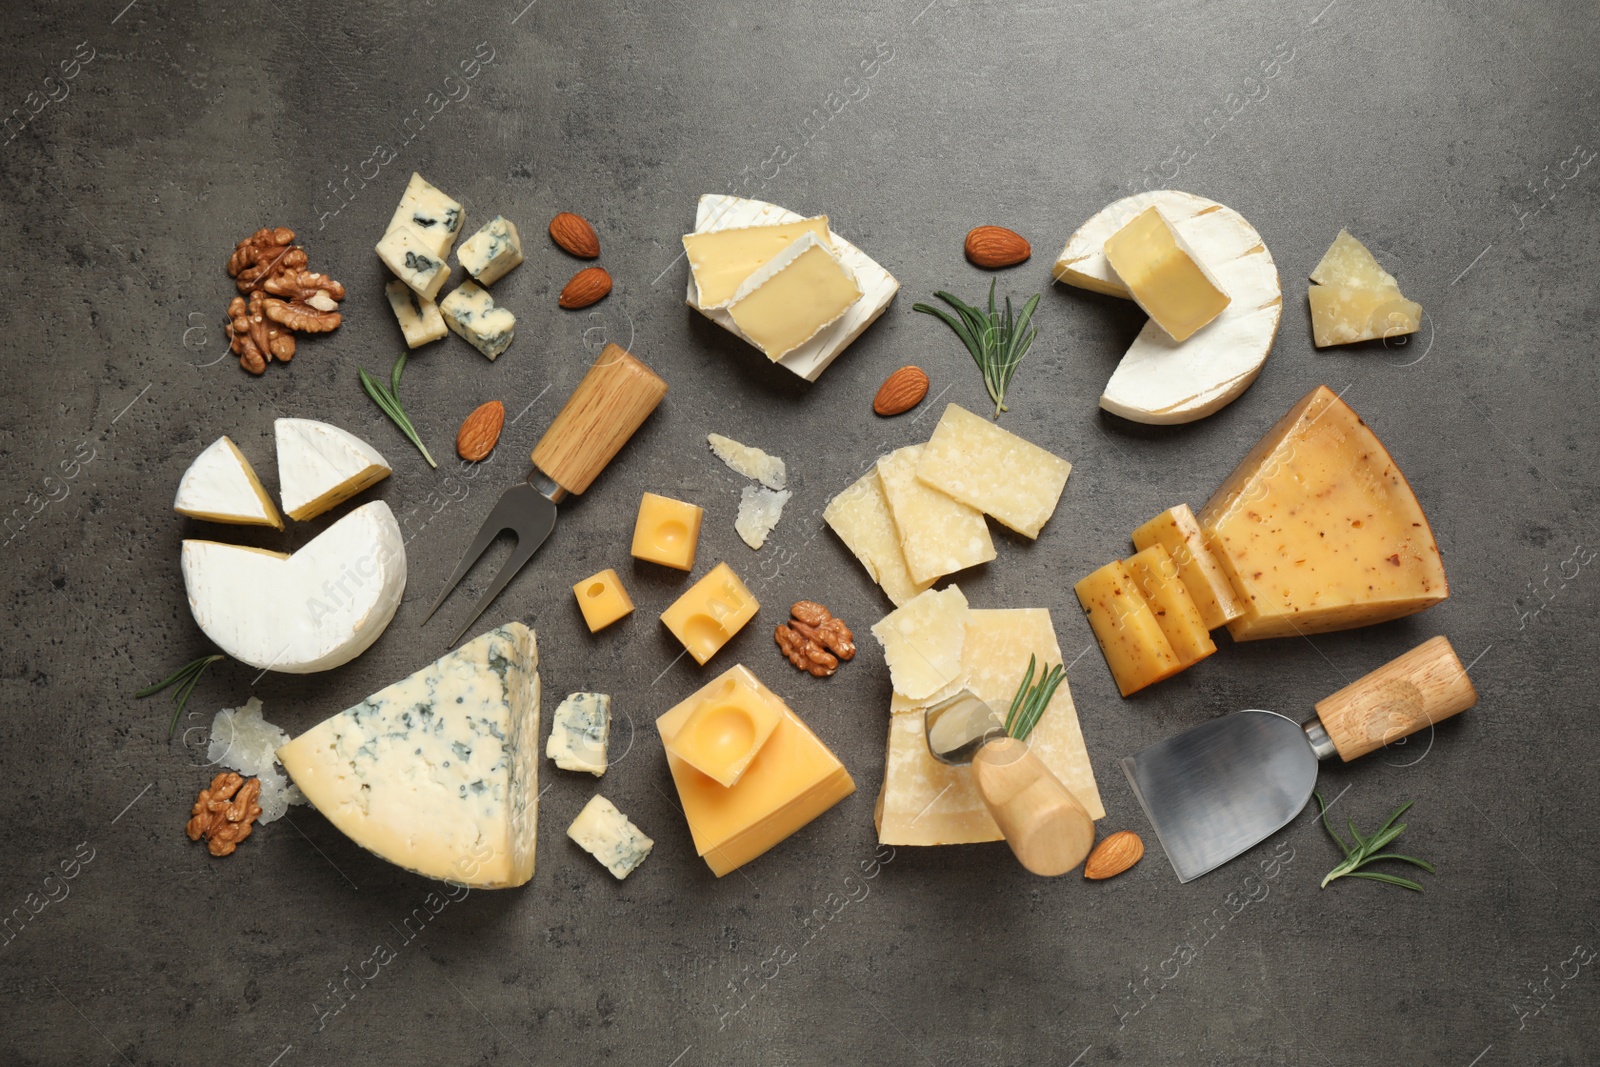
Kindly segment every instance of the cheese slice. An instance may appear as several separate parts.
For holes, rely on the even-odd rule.
[[[1215,629],[1244,613],[1244,606],[1220,562],[1206,543],[1204,535],[1195,516],[1187,504],[1179,504],[1143,524],[1132,532],[1132,541],[1137,549],[1144,550],[1160,544],[1178,567],[1179,574],[1207,629]]]
[[[750,226],[693,233],[683,236],[683,245],[691,268],[690,301],[701,310],[725,307],[745,280],[805,233],[813,233],[818,239],[832,247],[826,216],[817,216],[790,223]]]
[[[940,577],[994,559],[997,555],[981,512],[923,483],[915,475],[925,445],[904,447],[877,460],[877,472],[895,524],[910,575],[915,583],[930,583]]]
[[[296,521],[305,521],[327,511],[388,476],[391,470],[385,459],[373,447],[349,432],[326,423],[305,419],[280,418],[275,421],[280,490],[285,511]]]
[[[1146,209],[1105,241],[1105,257],[1141,308],[1175,341],[1184,341],[1217,317],[1231,301],[1199,259],[1163,216],[1158,205]]]
[[[1141,596],[1135,578],[1124,561],[1114,560],[1076,582],[1074,589],[1121,696],[1125,697],[1179,672],[1184,666],[1168,640],[1149,602]]]
[[[823,518],[895,605],[903,605],[934,580],[920,583],[912,580],[876,466],[832,499],[823,511]]]
[[[1207,199],[1179,191],[1159,190],[1126,197],[1101,210],[1072,235],[1053,269],[1054,277],[1062,283],[1128,299],[1131,293],[1105,259],[1104,242],[1145,209],[1157,207],[1196,258],[1203,262],[1231,303],[1211,324],[1184,342],[1176,341],[1154,321],[1147,322],[1113,373],[1099,402],[1102,408],[1133,421],[1157,424],[1186,423],[1213,414],[1242,394],[1256,378],[1270,353],[1282,313],[1282,293],[1275,264],[1256,230],[1239,213]]]
[[[961,675],[967,620],[970,614],[966,597],[956,585],[941,591],[927,590],[873,625],[871,632],[883,647],[894,692],[913,700],[926,698],[950,685]]]
[[[471,641],[419,671],[320,723],[278,750],[278,759],[312,804],[348,838],[380,857],[423,876],[483,889],[521,886],[533,878],[537,829],[540,691],[536,635],[522,623],[510,622]]]
[[[949,403],[916,465],[916,478],[962,503],[972,506],[1019,533],[1035,539],[1056,508],[1072,466],[1067,462],[989,420]]]
[[[974,784],[970,767],[942,764],[929,755],[924,730],[924,705],[892,711],[883,784],[874,815],[880,844],[916,846],[995,841],[1003,839]],[[981,698],[1002,709],[1008,706],[1033,655],[1042,667],[1063,662],[1048,609],[972,610],[968,618],[959,685],[972,689]],[[1093,819],[1105,814],[1067,680],[1062,681],[1028,741],[1029,747],[1074,795]]]
[[[200,453],[182,477],[174,499],[174,509],[180,514],[193,518],[231,524],[270,526],[280,530],[284,529],[284,522],[253,469],[238,448],[227,436],[222,436]]]
[[[1227,625],[1235,641],[1314,634],[1373,624],[1418,612],[1448,597],[1448,585],[1436,543],[1421,507],[1406,480],[1370,427],[1328,387],[1320,385],[1293,407],[1257,444],[1201,510],[1198,520],[1245,605],[1245,612]]]
[[[728,302],[727,309],[741,335],[762,350],[772,360],[777,361],[802,346],[841,316],[863,296],[851,272],[831,248],[812,233],[805,233],[746,279]]]
[[[1124,562],[1139,594],[1149,607],[1181,668],[1185,669],[1215,652],[1216,647],[1170,555],[1162,545],[1156,544],[1138,552]]]
[[[1394,277],[1384,270],[1364,245],[1342,229],[1310,276],[1313,284],[1307,291],[1311,308],[1314,345],[1324,347],[1405,335],[1420,330],[1422,306],[1404,297]]]

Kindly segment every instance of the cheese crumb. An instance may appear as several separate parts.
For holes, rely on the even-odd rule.
[[[742,490],[740,507],[735,523],[736,531],[749,547],[758,551],[764,544],[766,539],[779,520],[784,506],[792,494],[786,490],[779,491],[753,486],[747,486]]]
[[[222,708],[214,718],[206,756],[211,764],[237,771],[246,776],[259,778],[261,782],[260,805],[263,812],[256,822],[263,825],[285,814],[289,805],[308,803],[302,793],[276,765],[276,750],[292,740],[282,729],[264,720],[261,701],[253,696],[242,708]]]
[[[744,476],[759,481],[770,490],[783,490],[786,486],[786,468],[783,460],[752,446],[747,446],[720,434],[709,434],[707,440],[712,450],[730,469]]]

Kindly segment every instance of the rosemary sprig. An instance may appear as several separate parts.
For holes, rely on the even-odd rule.
[[[437,464],[424,445],[399,400],[398,392],[401,375],[407,360],[407,353],[401,351],[392,368],[389,387],[385,387],[364,369],[358,369],[358,375],[363,388],[369,396],[397,426],[401,431],[419,450],[431,467],[437,469]]]
[[[995,405],[994,419],[1008,409],[1004,402],[1005,391],[1017,366],[1027,353],[1038,331],[1036,327],[1030,332],[1028,327],[1041,295],[1035,294],[1025,303],[1019,315],[1014,316],[1010,297],[1006,296],[1003,316],[997,311],[995,301],[995,281],[991,281],[987,312],[967,304],[946,291],[936,291],[935,295],[955,309],[957,316],[930,304],[916,303],[913,310],[937,316],[953,329],[969,351],[983,376],[986,388]]]
[[[175,707],[169,729],[169,742],[173,735],[189,695],[209,665],[227,657],[218,653],[205,656],[188,663],[166,679],[138,691],[136,697],[142,699],[153,695],[175,685],[179,686],[174,694]]]
[[[1419,892],[1423,891],[1423,885],[1409,879],[1388,874],[1360,869],[1368,864],[1384,860],[1398,860],[1413,864],[1431,873],[1435,873],[1433,866],[1426,861],[1409,856],[1380,851],[1406,830],[1406,824],[1396,822],[1415,801],[1408,801],[1395,811],[1377,832],[1364,839],[1351,819],[1346,821],[1355,844],[1350,846],[1331,825],[1326,817],[1327,805],[1318,791],[1315,795],[1319,804],[1323,825],[1338,844],[1346,858],[1322,880],[1321,887],[1325,888],[1331,881],[1344,876],[1365,878],[1399,886]]]
[[[1034,678],[1037,662],[1035,656],[1030,655],[1030,661],[1025,675],[1015,694],[1005,721],[1005,732],[1010,737],[1025,741],[1035,727],[1065,675],[1065,669],[1059,664],[1047,670],[1035,685]]]

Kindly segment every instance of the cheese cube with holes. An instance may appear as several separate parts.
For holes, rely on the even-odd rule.
[[[618,880],[624,879],[642,864],[653,848],[653,841],[644,834],[605,797],[593,796],[567,830],[569,838],[600,861]]]
[[[996,558],[996,552],[982,513],[919,480],[915,474],[925,445],[904,447],[877,460],[877,471],[913,582],[930,583],[940,577]]]
[[[961,503],[972,506],[1026,537],[1036,538],[1056,508],[1071,470],[1071,464],[1017,435],[952,403],[947,406],[932,436],[919,457],[915,468],[917,479]]]
[[[580,610],[591,633],[598,632],[625,617],[634,610],[634,605],[615,570],[608,568],[576,584],[573,588]]]
[[[704,664],[756,614],[759,608],[757,600],[728,564],[721,562],[686,591],[661,616],[662,621],[698,663]]]
[[[464,222],[464,209],[460,203],[438,189],[414,172],[388,227],[390,231],[403,226],[414,234],[420,243],[441,260],[447,258]]]
[[[1178,660],[1181,668],[1185,669],[1216,651],[1216,647],[1200,614],[1181,579],[1176,565],[1164,547],[1158,544],[1137,553],[1124,562],[1139,594],[1145,600]]]
[[[498,280],[524,261],[518,233],[514,224],[502,216],[496,216],[463,243],[456,253],[461,266],[480,284],[487,286]]]
[[[546,756],[561,769],[586,772],[600,778],[607,768],[611,697],[607,694],[583,692],[571,694],[559,705],[552,717],[551,731],[546,743]]]
[[[448,279],[451,269],[443,256],[437,253],[409,227],[397,226],[386,233],[374,250],[394,275],[426,300],[433,300]]]
[[[933,583],[931,579],[920,584],[912,579],[878,472],[874,467],[831,500],[824,510],[823,519],[838,536],[896,606],[902,605]]]
[[[1245,608],[1220,562],[1208,546],[1197,519],[1187,504],[1180,504],[1151,519],[1133,531],[1131,540],[1137,549],[1144,550],[1159,545],[1166,549],[1208,630],[1213,630],[1240,616]]]
[[[741,682],[741,676],[736,675],[717,697],[698,704],[682,722],[673,737],[663,739],[666,750],[691,767],[713,779],[725,788],[734,786],[783,719],[783,705],[762,689]]]
[[[514,338],[515,318],[510,311],[496,306],[488,291],[467,280],[440,302],[440,309],[450,329],[467,340],[485,356],[492,361],[505,351]]]
[[[1135,579],[1123,562],[1117,559],[1078,581],[1074,588],[1121,695],[1125,697],[1181,671],[1183,665],[1169,643],[1150,606],[1139,593]]]
[[[631,556],[683,571],[689,571],[693,568],[704,511],[698,506],[646,491],[642,497],[631,542]]]
[[[435,302],[420,296],[401,280],[395,279],[386,284],[385,294],[397,319],[408,347],[414,349],[445,337],[448,331],[444,320]]]

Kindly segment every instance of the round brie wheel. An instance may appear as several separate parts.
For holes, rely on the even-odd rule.
[[[1205,198],[1175,190],[1155,190],[1134,195],[1115,202],[1095,214],[1072,235],[1052,269],[1056,281],[1129,300],[1131,295],[1109,264],[1103,252],[1105,241],[1140,213],[1155,205],[1218,283],[1231,302],[1217,318],[1181,343],[1173,340],[1154,320],[1147,322],[1109,379],[1099,403],[1104,410],[1147,425],[1189,423],[1214,413],[1241,395],[1255,380],[1270,353],[1282,315],[1282,294],[1276,265],[1256,230],[1238,212]]]

